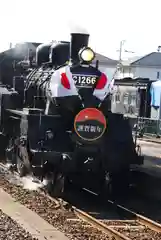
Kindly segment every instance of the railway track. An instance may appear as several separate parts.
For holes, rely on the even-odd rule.
[[[71,208],[76,215],[81,220],[103,232],[110,238],[108,239],[117,240],[129,240],[136,239],[134,240],[145,239],[160,239],[161,237],[161,224],[157,224],[159,223],[153,221],[126,208],[111,201],[109,201],[110,204],[115,206],[118,210],[121,210],[124,214],[128,216],[129,215],[131,219],[118,220],[114,220],[98,219],[83,211],[73,206],[71,206]],[[74,219],[70,219],[71,223],[71,224],[75,224],[75,221],[79,221]],[[67,202],[63,201],[63,204],[68,206]]]
[[[66,233],[67,236],[71,239],[97,239],[102,240],[106,239],[117,240],[128,240],[157,239],[157,240],[161,239],[161,225],[143,216],[131,211],[124,207],[111,201],[108,201],[109,208],[114,208],[118,212],[122,219],[119,218],[114,220],[94,217],[90,214],[85,211],[83,211],[69,203],[61,199],[54,199],[49,196],[41,191],[30,191],[26,190],[7,181],[3,178],[4,179],[0,179],[0,186],[6,191],[13,197],[20,202],[39,214],[43,218],[60,230]],[[6,171],[5,165],[0,164],[0,168]],[[121,217],[124,216],[124,219]]]

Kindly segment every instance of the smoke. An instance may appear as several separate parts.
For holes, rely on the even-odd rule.
[[[69,32],[72,33],[78,33],[85,34],[89,34],[89,31],[87,30],[88,29],[80,25],[73,22],[73,21],[74,20],[68,22],[68,24]]]
[[[45,179],[43,182],[37,181],[39,180],[35,181],[37,180],[32,178],[34,177],[28,176],[27,177],[23,177],[21,180],[23,184],[23,188],[26,189],[31,190],[29,191],[38,190],[39,188],[43,188],[47,183]]]
[[[14,172],[11,173],[9,170],[13,171],[12,170],[12,164],[8,163],[7,163],[3,165],[5,166],[0,166],[0,173],[4,174],[6,179],[11,183],[17,186],[21,186],[24,189],[26,189],[30,191],[38,190],[45,187],[48,183],[48,181],[49,180],[45,179],[41,182],[41,181],[34,177],[29,175],[21,178],[20,179],[19,175]]]

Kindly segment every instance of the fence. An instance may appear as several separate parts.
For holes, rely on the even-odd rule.
[[[158,120],[150,118],[137,117],[135,118],[129,118],[132,129],[134,134],[137,134],[137,136],[142,137],[147,136],[151,137],[160,138],[161,136],[161,120]]]

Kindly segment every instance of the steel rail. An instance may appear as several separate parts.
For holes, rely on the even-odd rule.
[[[122,210],[130,214],[135,218],[136,222],[140,223],[142,225],[146,226],[152,230],[157,232],[161,233],[161,224],[158,223],[148,218],[134,212],[130,210],[125,207],[118,204],[116,204],[116,208],[117,207]],[[111,201],[107,201],[110,202],[113,204],[115,203]]]
[[[91,216],[85,212],[78,209],[74,207],[73,208],[73,209],[77,216],[81,219],[89,223],[95,227],[108,235],[111,239],[120,240],[131,240],[131,239],[122,234],[115,230],[109,227],[105,224],[101,222],[95,218]]]
[[[74,211],[78,216],[78,217],[94,226],[108,235],[111,239],[120,240],[130,240],[132,239],[128,237],[117,231],[112,228],[116,227],[117,229],[117,225],[108,225],[108,226],[85,212],[76,208],[77,207],[72,207]],[[140,224],[140,226],[118,226],[118,228],[124,228],[125,230],[129,228],[136,228],[140,229],[145,226],[152,230],[156,232],[161,232],[161,224],[158,223],[152,220],[134,212],[122,206],[111,201],[108,201],[109,203],[117,205],[116,206],[116,207],[122,210],[126,213],[130,214],[136,219],[134,220],[110,220],[115,222],[119,221],[120,222],[127,222],[127,224],[133,222]]]

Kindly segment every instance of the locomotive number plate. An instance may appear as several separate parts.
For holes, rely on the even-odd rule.
[[[106,119],[102,112],[97,109],[93,108],[86,108],[82,110],[76,115],[74,122],[74,126],[75,132],[78,136],[80,138],[86,141],[93,141],[97,140],[102,137],[106,129],[107,123]]]
[[[89,88],[94,87],[92,86],[96,83],[97,77],[98,76],[94,76],[86,75],[88,76],[84,75],[75,75],[77,74],[73,75],[73,79],[75,83],[76,87],[84,87]]]

